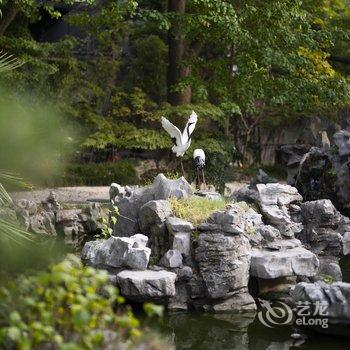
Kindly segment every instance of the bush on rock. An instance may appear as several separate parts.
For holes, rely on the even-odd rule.
[[[67,259],[58,264],[54,265],[46,272],[42,272],[33,276],[21,276],[2,285],[0,292],[0,349],[18,349],[22,350],[47,348],[54,349],[90,349],[105,348],[109,344],[113,344],[114,348],[119,348],[118,344],[132,342],[133,337],[139,335],[138,321],[126,307],[122,307],[123,299],[116,288],[108,284],[108,276],[106,272],[83,266],[77,257],[70,255]]]

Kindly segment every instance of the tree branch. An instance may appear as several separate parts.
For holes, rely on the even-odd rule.
[[[16,17],[19,11],[16,7],[14,3],[14,1],[9,1],[6,5],[2,10],[2,16],[0,20],[0,36],[3,36],[6,30]]]

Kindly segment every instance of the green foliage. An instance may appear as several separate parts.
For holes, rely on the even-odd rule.
[[[119,210],[117,206],[113,206],[113,210],[108,210],[107,215],[107,217],[102,217],[102,220],[101,225],[102,223],[101,233],[97,235],[95,235],[95,238],[98,238],[107,239],[112,235],[114,226],[117,222],[119,214]]]
[[[150,317],[154,317],[154,316],[158,317],[162,317],[164,312],[164,306],[162,305],[157,305],[150,303],[144,303],[143,305],[143,309],[147,316]]]
[[[34,96],[54,99],[59,107],[83,134],[75,139],[77,147],[99,151],[112,148],[140,151],[168,150],[171,146],[169,138],[161,129],[159,121],[161,115],[165,115],[178,125],[183,125],[190,111],[194,109],[200,118],[194,134],[191,148],[186,154],[189,169],[191,155],[194,148],[203,147],[208,155],[209,176],[213,175],[213,180],[221,189],[224,181],[230,177],[225,166],[240,158],[243,163],[254,161],[259,164],[258,128],[285,125],[313,114],[333,118],[338,110],[349,105],[349,68],[332,59],[333,55],[349,56],[350,14],[346,0],[298,1],[290,0],[266,1],[250,0],[243,3],[220,0],[186,0],[186,14],[167,12],[167,1],[105,1],[94,6],[85,6],[65,17],[66,21],[78,28],[82,34],[77,38],[67,38],[55,43],[39,42],[33,39],[28,24],[37,22],[45,9],[53,19],[60,16],[55,6],[58,2],[38,2],[31,0],[13,0],[20,12],[0,40],[0,47],[19,58],[25,65],[0,77],[4,85],[11,86],[16,82],[16,90],[30,90]],[[168,40],[169,30],[175,31],[175,36],[184,40],[184,59],[177,69],[189,68],[190,74],[184,77],[177,86],[167,86]],[[166,102],[167,89],[182,91],[187,85],[192,87],[192,104],[183,106],[169,106]],[[63,3],[70,5],[77,1],[67,0]],[[11,2],[4,0],[3,9]]]
[[[181,199],[171,198],[170,201],[172,208],[173,213],[175,216],[191,222],[195,225],[198,225],[206,219],[213,212],[222,209],[226,206],[226,202],[223,200],[209,200],[205,198],[197,198],[191,197],[187,199]]]
[[[34,181],[38,183],[44,178],[49,178],[55,171],[58,167],[58,159],[63,156],[68,144],[68,132],[60,116],[55,108],[46,104],[32,103],[28,98],[21,95],[14,97],[3,89],[0,89],[1,93],[0,100],[0,135],[2,152],[0,154],[0,168],[5,169],[9,169],[14,173],[26,178],[27,181]]]
[[[113,344],[117,349],[122,342],[130,345],[133,337],[140,335],[138,320],[132,315],[131,311],[122,306],[124,300],[118,293],[117,289],[108,283],[108,276],[106,272],[83,266],[78,258],[70,254],[64,261],[50,267],[48,271],[31,276],[22,276],[1,285],[0,292],[1,297],[0,304],[0,344],[2,349],[36,349],[43,348],[76,349],[90,349],[103,348],[108,344]]]
[[[122,185],[131,184],[138,184],[138,179],[133,162],[128,160],[122,160],[115,163],[104,163],[68,164],[65,168],[62,173],[58,173],[53,180],[53,183],[48,181],[47,185],[52,186],[109,186],[112,182],[116,182]]]
[[[329,275],[321,275],[322,278],[325,283],[330,284],[334,283],[335,281],[333,277]]]
[[[128,89],[132,89],[134,86],[139,88],[146,93],[145,94],[158,103],[166,99],[166,79],[167,57],[167,47],[163,40],[157,35],[147,33],[139,37],[139,32],[137,31],[130,40],[134,40],[130,59],[124,65],[123,69],[126,70],[125,82]]]

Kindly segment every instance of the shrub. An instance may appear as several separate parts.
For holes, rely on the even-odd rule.
[[[171,198],[170,201],[174,215],[178,217],[191,222],[195,225],[197,225],[204,221],[212,212],[222,209],[226,206],[226,202],[223,200],[209,200],[205,198],[195,198],[191,197],[187,199],[181,199]]]
[[[117,349],[119,344],[132,342],[133,338],[140,334],[139,323],[128,308],[122,306],[123,298],[119,296],[116,288],[108,284],[108,274],[104,271],[96,270],[90,267],[83,267],[79,259],[70,254],[64,261],[53,266],[47,271],[30,277],[22,275],[15,280],[11,280],[2,285],[0,289],[0,349],[18,349],[22,350],[31,349],[100,349],[105,347],[108,342],[112,342]]]
[[[53,184],[47,184],[51,186],[106,186],[114,182],[124,185],[137,184],[139,180],[138,179],[134,165],[132,161],[126,159],[115,163],[98,163],[76,164],[69,164],[63,171],[60,176],[58,176],[54,179]]]

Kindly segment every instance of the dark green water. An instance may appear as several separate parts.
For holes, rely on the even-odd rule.
[[[257,318],[253,319],[247,318],[240,315],[220,314],[215,315],[205,314],[170,314],[165,317],[161,323],[152,324],[152,328],[162,333],[177,350],[187,350],[192,349],[197,350],[224,350],[228,349],[251,350],[281,350],[294,349],[321,350],[332,349],[343,350],[350,349],[350,338],[345,338],[328,336],[308,330],[301,330],[288,326],[280,326],[271,329],[262,325]],[[304,335],[305,339],[294,340],[291,336],[296,330]]]

